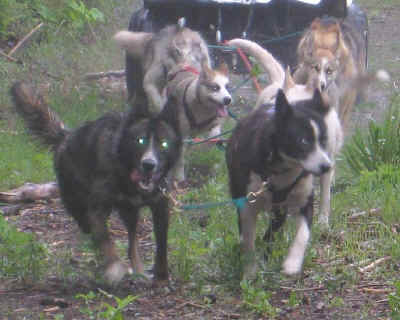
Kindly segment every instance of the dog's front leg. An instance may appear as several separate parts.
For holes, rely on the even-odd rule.
[[[300,272],[302,268],[305,252],[308,242],[310,238],[312,221],[313,211],[313,194],[311,194],[305,206],[301,208],[299,214],[297,218],[297,230],[295,238],[289,250],[288,255],[283,264],[283,272],[288,275],[292,275],[296,274]]]
[[[171,171],[172,175],[172,180],[174,180],[178,182],[181,182],[185,180],[184,160],[185,152],[186,152],[186,148],[185,144],[183,144],[181,150],[181,151],[175,164]]]
[[[329,219],[331,208],[331,187],[334,175],[334,168],[332,167],[328,172],[323,174],[320,178],[320,207],[318,219],[318,222],[322,227],[327,228],[329,227]]]
[[[99,204],[96,208],[90,208],[89,211],[88,217],[91,229],[91,233],[93,241],[98,248],[105,262],[105,271],[104,278],[110,285],[114,285],[118,283],[129,270],[127,266],[120,260],[117,253],[113,242],[107,228],[107,218],[112,208],[99,208]]]
[[[257,214],[257,210],[253,204],[246,203],[246,205],[238,211],[239,229],[240,238],[241,254],[241,258],[243,266],[243,279],[250,279],[255,276],[257,270],[257,266],[255,254],[256,223]]]
[[[168,280],[168,269],[167,250],[168,246],[167,241],[168,235],[169,213],[169,203],[167,198],[161,197],[163,198],[151,207],[152,211],[154,233],[156,241],[156,252],[154,268],[154,274],[155,280]]]
[[[139,274],[144,274],[144,267],[142,261],[140,257],[138,246],[137,231],[137,226],[139,218],[139,210],[136,208],[126,208],[122,209],[119,209],[120,216],[124,223],[128,231],[129,243],[128,252],[128,256],[130,260],[132,266],[135,272]]]

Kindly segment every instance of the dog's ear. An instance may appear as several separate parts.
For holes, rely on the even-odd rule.
[[[288,65],[285,71],[285,76],[283,88],[284,92],[289,92],[287,91],[295,86],[295,83],[293,77],[292,78],[290,68]]]
[[[287,99],[282,89],[279,89],[277,95],[275,105],[276,113],[276,117],[278,122],[284,122],[287,117],[292,114],[292,108]]]
[[[203,80],[204,79],[212,78],[213,76],[214,71],[210,68],[207,61],[205,60],[202,61],[202,66],[200,76]]]
[[[321,92],[319,88],[315,88],[312,100],[312,106],[317,112],[321,113],[326,113],[330,107],[330,103],[329,99],[327,95],[322,93]]]
[[[224,60],[222,61],[221,62],[218,67],[218,71],[226,76],[229,74],[229,68],[226,62]]]
[[[177,24],[178,29],[183,29],[186,25],[186,18],[184,17],[182,17],[178,19]]]

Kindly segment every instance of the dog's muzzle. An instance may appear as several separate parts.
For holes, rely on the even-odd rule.
[[[158,164],[156,160],[151,158],[143,159],[140,164],[140,168],[136,169],[137,168],[133,169],[130,175],[131,181],[137,185],[142,191],[147,192],[152,192],[155,188],[160,177],[160,175],[158,172]]]

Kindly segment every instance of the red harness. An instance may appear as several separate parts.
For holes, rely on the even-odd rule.
[[[196,75],[200,75],[200,72],[195,68],[191,66],[184,66],[183,68],[178,70],[178,71],[171,75],[167,78],[167,81],[172,81],[179,73],[184,72],[190,72]]]

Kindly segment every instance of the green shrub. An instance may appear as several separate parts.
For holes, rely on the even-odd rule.
[[[353,173],[358,177],[364,171],[373,171],[378,169],[381,164],[391,164],[398,167],[400,163],[400,96],[398,95],[393,97],[389,111],[388,111],[382,124],[371,121],[365,133],[360,130],[356,131],[351,140],[344,148],[343,152],[345,160]]]

